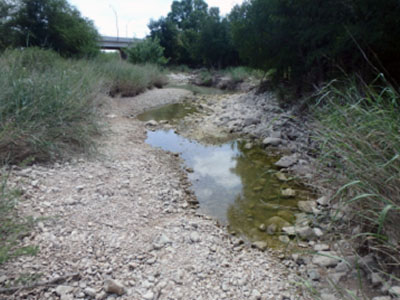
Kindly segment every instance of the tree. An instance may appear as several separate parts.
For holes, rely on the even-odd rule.
[[[78,10],[70,6],[66,0],[18,0],[16,5],[17,9],[7,21],[7,26],[13,30],[9,34],[15,36],[14,46],[27,47],[34,46],[53,49],[64,56],[73,56],[77,57],[97,55],[99,49],[97,45],[99,37],[97,31],[92,22],[87,19],[83,18]]]
[[[128,60],[134,64],[139,63],[151,63],[161,65],[165,65],[168,61],[164,56],[164,47],[160,46],[160,42],[158,38],[146,38],[146,39],[138,43],[131,47],[127,50],[128,56]]]
[[[236,63],[238,59],[237,51],[233,47],[229,24],[228,20],[220,18],[218,8],[212,8],[208,9],[207,3],[202,0],[183,0],[181,1],[174,1],[171,6],[171,10],[165,18],[150,22],[149,27],[151,32],[150,37],[159,37],[161,46],[165,48],[165,53],[166,57],[170,58],[171,63],[195,66],[221,67]]]
[[[339,74],[344,71],[350,73],[356,71],[375,76],[377,71],[400,75],[400,55],[398,51],[400,44],[400,18],[400,2],[396,0],[388,0],[383,3],[373,0],[356,0],[352,1],[342,0],[251,0],[234,8],[229,16],[231,24],[234,43],[239,52],[241,59],[251,66],[260,68],[265,70],[274,69],[278,81],[286,80],[300,87],[309,86],[320,83]]]

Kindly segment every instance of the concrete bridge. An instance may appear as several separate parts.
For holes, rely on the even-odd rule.
[[[127,38],[117,37],[105,36],[101,36],[101,38],[98,43],[98,44],[101,49],[112,50],[117,50],[120,52],[121,58],[125,59],[126,57],[126,53],[122,49],[127,48],[136,42],[139,39]]]

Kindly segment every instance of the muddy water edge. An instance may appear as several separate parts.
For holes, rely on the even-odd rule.
[[[281,248],[286,247],[290,240],[286,235],[282,235],[282,228],[291,226],[306,216],[298,210],[298,201],[311,200],[314,196],[311,191],[307,189],[288,175],[281,172],[274,164],[280,157],[276,155],[267,154],[261,146],[246,142],[242,137],[228,135],[211,140],[199,140],[187,135],[183,136],[177,133],[176,129],[188,115],[200,113],[197,108],[200,104],[195,101],[186,101],[181,103],[171,104],[147,111],[137,116],[139,120],[147,122],[149,128],[146,142],[154,147],[158,147],[164,150],[179,153],[185,163],[185,167],[188,171],[193,190],[199,202],[200,211],[218,220],[221,224],[226,225],[229,231],[242,237],[249,242],[255,242],[262,241],[266,242],[269,248]]]

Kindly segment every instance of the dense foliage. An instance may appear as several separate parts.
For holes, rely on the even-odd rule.
[[[347,72],[359,71],[366,75],[374,73],[378,67],[381,72],[389,73],[396,78],[399,74],[400,52],[396,51],[400,46],[400,28],[399,24],[400,2],[396,0],[389,0],[382,2],[374,0],[357,0],[353,1],[337,0],[320,0],[316,1],[304,0],[299,1],[279,0],[250,0],[232,10],[229,18],[231,22],[234,43],[239,52],[242,59],[251,66],[260,67],[267,70],[272,68],[276,70],[277,80],[288,80],[299,85],[319,83],[338,74],[339,70]]]
[[[152,20],[149,25],[151,37],[159,39],[161,46],[165,48],[165,56],[170,59],[171,63],[178,64],[184,64],[192,66],[225,67],[229,65],[237,64],[238,60],[237,53],[233,47],[232,40],[230,37],[230,26],[227,20],[220,17],[218,8],[212,8],[208,9],[208,5],[202,0],[184,0],[180,1],[174,1],[171,7],[171,11],[168,15],[157,20]]]
[[[159,38],[148,38],[136,43],[131,47],[127,51],[129,61],[135,64],[150,63],[161,65],[165,65],[168,61],[164,56],[164,48],[160,44]]]
[[[77,9],[69,5],[66,0],[2,0],[0,3],[0,50],[8,48],[37,46],[37,47],[53,49],[64,56],[73,57],[93,56],[99,52],[97,44],[98,38],[98,34],[92,22],[82,17]]]
[[[243,64],[266,71],[274,70],[277,82],[288,82],[297,87],[310,87],[345,73],[359,72],[365,77],[375,78],[377,72],[382,72],[389,77],[400,78],[400,38],[400,2],[396,0],[389,0],[382,2],[374,0],[319,0],[315,1],[307,0],[292,1],[288,0],[249,0],[235,7],[227,17],[221,17],[217,8],[209,8],[203,0],[182,0],[173,2],[170,13],[156,21],[151,21],[149,25],[151,37],[159,39],[161,46],[165,48],[165,55],[174,64],[186,64],[192,66],[223,67]]]

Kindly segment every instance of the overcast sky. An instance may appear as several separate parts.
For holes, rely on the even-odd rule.
[[[147,26],[151,19],[157,19],[162,16],[166,16],[170,10],[173,0],[67,0],[74,6],[78,8],[82,15],[92,20],[102,36],[103,35],[117,36],[117,28],[115,15],[113,9],[117,13],[118,20],[119,37],[134,37],[141,38],[145,36],[149,33]],[[242,3],[244,0],[205,0],[209,6],[219,7],[222,15],[229,13],[232,7],[236,4]]]

